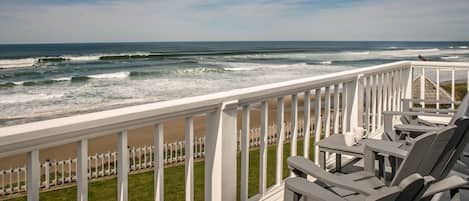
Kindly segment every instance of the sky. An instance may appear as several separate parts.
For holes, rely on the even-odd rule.
[[[152,41],[278,41],[307,40],[350,40],[355,41],[368,40],[381,41],[385,40],[412,41],[416,40],[431,41],[469,41],[469,0],[317,0],[145,0],[0,0],[0,43],[51,43],[74,42],[129,42]]]

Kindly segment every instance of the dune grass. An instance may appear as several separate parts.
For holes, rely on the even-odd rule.
[[[153,200],[153,171],[146,172],[129,175],[129,200],[142,201]],[[165,168],[164,177],[165,182],[164,191],[166,200],[184,200],[184,165],[179,165]],[[112,178],[103,180],[95,181],[89,183],[89,200],[112,201],[117,199],[117,178]],[[249,161],[249,196],[257,194],[259,187],[259,149],[250,150]],[[76,200],[76,186],[40,193],[40,200],[46,200],[57,201]],[[199,161],[194,163],[194,186],[195,200],[200,201],[204,200],[204,161]],[[267,185],[271,186],[275,183],[276,151],[276,146],[272,145],[268,147],[267,172]],[[284,178],[288,176],[289,172],[285,161],[290,154],[290,143],[284,144],[284,152],[283,156],[284,160],[283,173]],[[238,191],[237,195],[239,196],[240,180],[241,169],[240,154],[238,153],[237,161]],[[298,140],[298,155],[303,155],[303,140]],[[17,201],[26,200],[26,197],[21,197],[10,199],[12,201]],[[310,156],[314,155],[312,146],[310,149]]]

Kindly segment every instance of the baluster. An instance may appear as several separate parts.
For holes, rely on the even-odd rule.
[[[128,146],[127,135],[127,131],[121,131],[118,135],[118,169],[117,167],[118,175],[118,191],[117,189],[118,197],[118,201],[127,201],[128,197],[128,180],[129,164],[129,160],[128,153],[129,155]]]
[[[188,201],[193,201],[194,197],[194,178],[193,165],[194,159],[193,161],[194,155],[193,147],[194,135],[194,122],[192,117],[189,117],[185,118],[185,153],[185,200]]]
[[[383,103],[383,88],[384,74],[379,74],[381,75],[377,75],[377,79],[375,84],[377,85],[377,119],[378,127],[376,128],[381,128],[383,122],[382,121],[382,108],[384,104]]]
[[[58,163],[55,159],[54,161],[54,185],[58,185],[58,180],[59,182],[58,177]]]
[[[23,166],[22,171],[24,172],[24,176],[23,174],[24,178],[23,177],[24,180],[22,181],[27,182],[27,173],[26,166]],[[22,189],[24,191],[26,191],[26,185],[24,182]]]
[[[316,164],[319,164],[319,147],[317,146],[317,142],[319,142],[322,129],[321,120],[321,88],[317,88],[315,91],[314,103],[315,121],[315,142],[314,140],[315,148],[315,153],[314,160]]]
[[[366,119],[364,123],[365,123],[366,131],[369,132],[371,127],[372,127],[371,122],[371,85],[372,87],[371,79],[372,77],[370,76],[365,79],[364,78],[365,86],[365,96],[366,100],[365,103],[366,107],[365,108],[365,115]]]
[[[98,178],[99,177],[99,173],[98,158],[98,154],[96,153],[94,157],[95,161],[94,160],[95,174],[95,178]]]
[[[451,68],[451,102],[452,100],[451,109],[454,110],[455,108],[454,102],[455,100],[455,68]]]
[[[111,153],[109,152],[108,151],[107,156],[108,160],[107,158],[108,164],[107,175],[111,175],[112,174],[111,165]]]
[[[298,128],[298,98],[297,94],[293,94],[291,97],[291,130],[292,134],[291,139],[291,156],[296,156],[297,154],[297,148]]]
[[[250,107],[249,105],[245,105],[243,106],[242,115],[242,123],[241,144],[241,179],[240,183],[241,187],[240,192],[240,197],[241,201],[247,201],[248,199],[248,194],[249,162],[249,144],[250,116]]]
[[[49,165],[49,161],[47,161],[44,163],[44,167],[45,181],[45,189],[49,189],[50,181],[50,174]]]
[[[338,134],[339,133],[339,129],[340,113],[339,102],[340,104],[339,95],[340,97],[339,90],[339,85],[337,84],[335,85],[334,86],[334,114],[334,134]]]
[[[389,75],[387,72],[383,74],[383,97],[382,102],[383,100],[382,108],[382,112],[391,110],[388,108],[389,104],[389,94],[388,90],[389,82]]]
[[[11,195],[14,191],[13,186],[13,179],[12,177],[13,173],[13,169],[10,168],[8,171],[9,173],[9,191]]]
[[[21,171],[20,173],[20,168],[17,168],[16,171],[17,175],[16,173],[17,179],[17,190],[18,188],[17,192],[20,192],[21,190],[21,182],[20,177]],[[40,169],[40,164],[39,167]]]
[[[104,154],[100,154],[99,156],[101,160],[101,168],[100,172],[101,176],[105,176],[104,171],[105,173],[105,165],[104,158]]]
[[[436,86],[437,84],[436,89],[436,101],[437,99],[436,109],[440,109],[440,102],[439,104],[440,96],[440,68],[437,68],[436,71]]]
[[[278,185],[282,182],[283,174],[283,150],[285,138],[285,133],[284,112],[284,97],[278,97],[277,100],[277,130],[277,143],[276,164],[276,184]]]
[[[348,88],[348,84],[344,82],[342,84],[342,101],[341,106],[342,106],[341,110],[342,122],[342,126],[341,132],[344,133],[346,132],[347,123],[348,119],[347,116],[348,116],[347,111],[348,106],[347,105],[347,99],[348,93],[347,95]]]
[[[70,158],[69,158],[67,162],[68,164],[68,175],[67,179],[68,181],[66,182],[72,182],[72,162]]]
[[[30,201],[35,201],[39,200],[40,178],[40,169],[39,156],[39,152],[38,150],[35,150],[28,152],[27,157],[27,200]],[[10,186],[12,186],[12,184],[10,181]]]
[[[420,99],[425,99],[425,68],[422,67],[421,69],[420,84]],[[423,101],[420,103],[423,108],[425,108],[425,104]]]
[[[87,201],[88,199],[88,146],[88,142],[85,138],[77,143],[77,196],[77,200],[80,201]]]
[[[143,168],[145,168],[146,170],[147,166],[147,149],[146,144],[143,149]]]
[[[331,109],[330,111],[331,105],[331,101],[330,86],[327,86],[325,89],[325,115],[324,120],[325,124],[324,129],[324,133],[326,138],[330,136],[330,129],[331,131],[330,124],[331,119],[330,117]]]
[[[260,154],[259,159],[260,157],[259,163],[260,161],[259,170],[259,193],[263,194],[264,193],[266,192],[267,166],[267,146],[268,114],[268,102],[266,101],[262,101],[261,106],[261,121],[260,142]]]
[[[304,143],[304,152],[303,150],[304,157],[308,159],[309,158],[310,140],[310,127],[311,119],[310,121],[311,96],[311,92],[312,91],[309,90],[305,91],[304,102],[304,106],[303,110],[304,118],[303,117],[304,123],[303,129]]]
[[[164,143],[164,129],[163,124],[160,123],[155,125],[154,138],[154,147],[155,145],[154,154],[154,189],[154,197],[155,201],[163,201],[164,199],[164,163],[166,162],[166,158],[164,156],[164,151],[168,147]]]

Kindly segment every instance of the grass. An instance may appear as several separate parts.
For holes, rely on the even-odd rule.
[[[153,171],[149,171],[141,173],[129,175],[129,200],[142,201],[149,200],[153,200]],[[166,200],[185,200],[184,185],[184,165],[177,166],[169,167],[165,168],[164,177],[165,183],[164,188]],[[89,183],[89,200],[112,201],[117,199],[117,178],[96,181]],[[259,149],[250,150],[249,159],[249,196],[257,194],[259,187]],[[61,201],[72,200],[76,200],[76,186],[40,193],[40,200]],[[194,200],[199,201],[204,200],[204,161],[194,162]],[[276,146],[272,145],[268,147],[267,170],[267,185],[271,186],[275,183],[276,165]],[[290,154],[290,143],[284,144],[283,165],[283,178],[287,177],[289,172],[285,161]],[[237,172],[238,180],[237,186],[238,191],[237,195],[239,196],[241,167],[240,154],[238,154],[237,161]],[[298,155],[303,155],[303,140],[298,140]],[[25,196],[11,199],[9,201],[19,201],[26,200]],[[311,145],[310,152],[311,157],[314,149]]]
[[[467,83],[457,83],[459,84],[455,84],[455,100],[462,100],[467,92]],[[442,85],[441,87],[447,91],[449,93],[451,93],[451,84],[446,84],[448,85]]]

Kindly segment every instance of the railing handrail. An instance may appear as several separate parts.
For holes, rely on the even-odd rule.
[[[413,61],[412,63],[411,61],[412,67],[416,67],[435,68],[448,67],[453,68],[469,68],[469,62],[443,62],[437,61],[439,62],[429,61]]]
[[[70,143],[82,139],[104,135],[127,129],[153,124],[172,118],[188,116],[192,115],[216,110],[223,102],[233,102],[239,105],[281,96],[297,93],[312,88],[352,80],[361,75],[371,75],[386,71],[402,68],[409,68],[413,64],[427,64],[422,62],[401,61],[392,63],[351,70],[288,81],[269,84],[253,87],[238,89],[198,96],[128,107],[66,117],[0,128],[0,157],[55,145]],[[456,66],[469,66],[468,63],[429,62],[428,64],[433,64]]]

